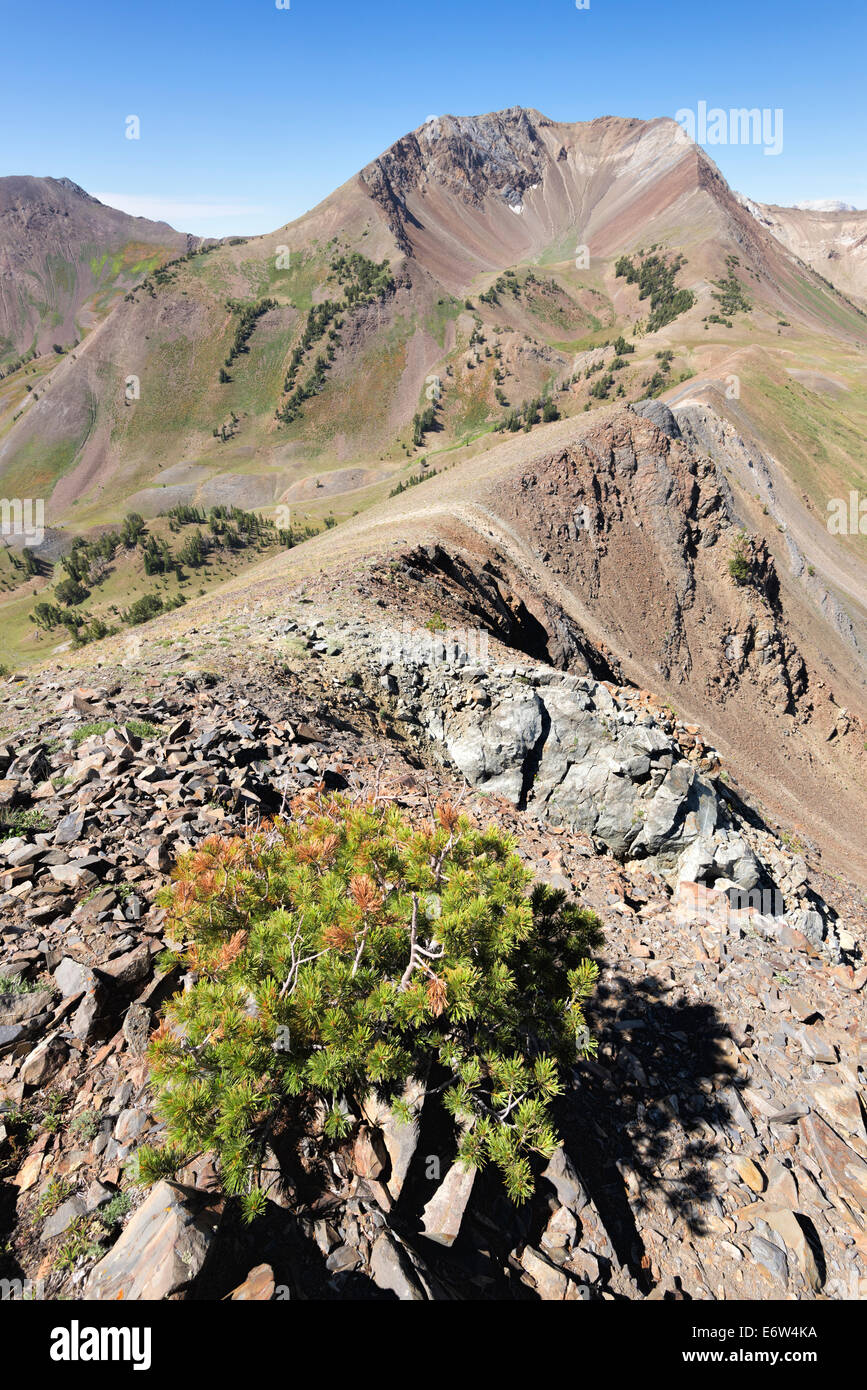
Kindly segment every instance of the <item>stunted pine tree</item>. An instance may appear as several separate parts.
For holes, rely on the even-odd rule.
[[[147,1180],[174,1169],[198,1151],[217,1150],[226,1191],[241,1196],[249,1218],[265,1207],[256,1177],[270,1129],[291,1096],[321,1097],[327,1107],[326,1136],[347,1135],[372,1087],[402,1114],[399,1096],[409,1078],[436,1079],[436,1097],[462,1126],[459,1156],[466,1165],[497,1164],[511,1198],[524,1201],[534,1189],[530,1158],[550,1156],[558,1144],[549,1105],[562,1089],[563,1068],[596,1050],[582,1011],[598,974],[590,955],[602,940],[598,918],[543,884],[531,889],[531,876],[500,829],[478,829],[446,802],[437,806],[435,823],[415,829],[396,807],[311,794],[293,804],[293,818],[269,823],[243,837],[211,837],[181,858],[165,896],[171,936],[182,943],[196,983],[172,1002],[150,1048],[158,1111],[169,1129],[166,1150],[140,1150],[140,1173]]]

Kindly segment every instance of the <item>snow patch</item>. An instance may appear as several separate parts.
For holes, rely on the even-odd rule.
[[[857,210],[854,205],[840,200],[827,199],[825,200],[808,200],[795,203],[794,207],[799,210],[805,210],[825,212],[853,212]]]

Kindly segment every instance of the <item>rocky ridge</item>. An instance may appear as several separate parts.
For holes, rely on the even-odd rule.
[[[684,882],[701,883],[753,905],[778,900],[786,908],[763,926],[771,933],[785,926],[797,929],[838,959],[856,943],[845,927],[841,938],[827,906],[810,893],[804,864],[791,865],[781,842],[766,830],[743,819],[723,781],[706,775],[721,771],[717,752],[703,742],[698,726],[681,726],[653,708],[651,693],[539,667],[506,666],[492,670],[473,665],[458,642],[447,643],[428,633],[408,643],[395,631],[384,630],[379,645],[380,686],[394,699],[397,718],[422,729],[469,785],[592,836],[598,848],[623,862],[644,861],[676,887]]]
[[[243,615],[244,657],[225,657],[236,627],[219,622],[72,679],[50,672],[3,687],[2,973],[10,983],[0,1002],[0,1124],[4,1273],[77,1297],[404,1298],[864,1297],[867,1146],[861,1115],[867,1042],[856,1011],[867,977],[858,952],[864,903],[825,909],[826,877],[722,794],[714,751],[639,691],[515,660],[498,646],[480,670],[423,627],[397,663],[394,646],[407,638],[371,614],[347,620],[319,603]],[[602,979],[591,1017],[601,1043],[597,1061],[576,1066],[559,1118],[564,1141],[529,1208],[512,1209],[486,1174],[471,1177],[452,1167],[448,1138],[432,1132],[420,1093],[415,1127],[369,1109],[346,1146],[317,1143],[316,1124],[268,1154],[269,1214],[252,1228],[239,1227],[209,1157],[145,1195],[129,1181],[138,1142],[159,1142],[160,1123],[151,1111],[144,1051],[163,1002],[182,982],[154,895],[182,848],[279,810],[299,790],[319,786],[390,797],[416,817],[428,815],[431,796],[453,795],[472,816],[506,825],[535,873],[598,911],[606,926]],[[729,865],[766,872],[787,902],[769,925],[755,908],[731,912]],[[708,864],[687,859],[709,831],[708,807],[734,858]],[[672,834],[666,839],[658,796],[668,781]],[[582,769],[603,805],[601,817],[581,790]],[[798,911],[820,918],[812,940]],[[543,749],[532,735],[549,718]]]

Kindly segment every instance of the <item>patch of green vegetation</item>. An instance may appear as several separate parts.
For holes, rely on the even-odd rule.
[[[708,322],[725,322],[727,327],[731,327],[731,319],[739,312],[748,313],[753,306],[745,294],[742,286],[734,271],[740,264],[738,257],[730,254],[726,258],[728,274],[724,280],[716,282],[718,289],[712,293],[712,298],[719,303],[722,318],[715,314],[709,316]]]
[[[811,391],[801,383],[788,377],[777,379],[765,370],[746,382],[749,408],[761,423],[765,437],[777,454],[786,458],[787,469],[795,482],[813,501],[824,518],[828,498],[843,495],[850,489],[867,490],[867,393],[862,370],[853,374],[850,390],[834,397]],[[846,542],[863,548],[863,537],[846,538]]]
[[[88,436],[93,417],[67,438],[50,443],[41,438],[32,437],[16,448],[13,462],[4,473],[3,484],[4,496],[49,497],[56,482],[72,468]]]
[[[34,361],[37,357],[37,352],[35,346],[25,352],[9,358],[9,354],[15,352],[15,347],[13,341],[7,338],[0,345],[0,362],[4,362],[0,372],[0,381],[14,375],[28,363]]]
[[[88,1110],[80,1113],[71,1120],[69,1129],[78,1141],[88,1143],[94,1139],[99,1130],[99,1123],[96,1111]]]
[[[120,1223],[132,1208],[132,1201],[127,1192],[119,1191],[96,1213],[102,1225],[109,1229]]]
[[[100,736],[119,726],[119,720],[101,720],[78,726],[71,735],[72,740],[76,745],[91,737]],[[143,720],[132,719],[125,721],[124,726],[131,735],[146,740],[152,740],[158,738],[162,732],[159,726]]]
[[[168,598],[155,593],[150,593],[142,596],[134,601],[121,615],[123,622],[129,626],[136,626],[149,621],[155,617],[165,612],[169,612],[183,605],[185,600],[183,595],[177,595],[173,598]]]
[[[179,1169],[185,1166],[189,1160],[188,1152],[176,1142],[163,1145],[158,1149],[148,1145],[141,1145],[130,1158],[126,1170],[129,1181],[144,1186],[149,1186],[164,1179],[170,1180],[175,1177]]]
[[[8,1104],[4,1109],[2,1119],[6,1134],[4,1142],[0,1149],[0,1180],[5,1180],[15,1173],[34,1137],[34,1118],[30,1104]],[[3,1258],[3,1241],[0,1237],[0,1263]]]
[[[847,332],[856,334],[862,338],[865,332],[865,310],[855,305],[815,269],[812,274],[822,282],[818,285],[803,275],[797,275],[791,287],[801,304],[826,321]]]
[[[101,1255],[103,1248],[96,1231],[94,1217],[82,1216],[72,1222],[65,1233],[54,1262],[55,1269],[64,1272],[72,1272],[81,1261],[87,1261],[95,1259]]]
[[[75,290],[76,278],[76,266],[65,257],[52,253],[48,253],[45,258],[46,278],[47,286],[52,296],[52,307],[56,307],[58,301],[57,294],[58,288],[66,297],[71,297]]]
[[[36,1207],[36,1213],[37,1219],[42,1220],[55,1212],[72,1194],[75,1186],[66,1178],[56,1177],[51,1179],[41,1196]]]
[[[646,389],[647,397],[656,398],[671,386],[670,369],[675,354],[669,348],[656,353],[654,357],[661,363],[652,376],[643,380],[642,385]]]
[[[400,1095],[409,1077],[438,1067],[446,1080],[425,1103],[444,1107],[442,1120],[464,1118],[458,1158],[466,1167],[499,1169],[509,1198],[522,1203],[536,1187],[531,1158],[551,1156],[559,1143],[549,1110],[575,1061],[596,1051],[583,1011],[599,973],[590,955],[602,942],[598,917],[533,879],[498,828],[476,829],[449,804],[441,803],[429,825],[414,829],[396,806],[360,806],[332,797],[287,821],[231,841],[213,836],[178,862],[174,885],[163,894],[173,939],[190,943],[198,963],[199,981],[169,1004],[165,1023],[181,1025],[184,1043],[170,1025],[161,1029],[150,1050],[157,1113],[166,1121],[169,1152],[141,1147],[138,1171],[145,1182],[161,1175],[180,1153],[216,1149],[226,1192],[238,1198],[249,1221],[263,1211],[266,1199],[258,1184],[261,1125],[282,1114],[291,1124],[291,1098],[312,1093],[325,1103],[325,1140],[345,1137],[356,1121],[360,1101],[374,1087],[407,1123],[414,1117]]]
[[[159,535],[136,513],[128,513],[120,530],[110,529],[91,542],[77,536],[60,562],[67,576],[55,585],[53,598],[41,598],[34,604],[29,620],[40,630],[47,632],[65,626],[75,648],[117,632],[118,627],[105,620],[113,614],[131,627],[180,606],[185,600],[179,588],[187,579],[184,567],[197,570],[213,561],[220,565],[246,549],[261,553],[274,546],[291,546],[306,533],[301,529],[281,529],[265,517],[234,506],[217,505],[206,511],[183,504],[166,513],[172,534],[188,528],[201,527],[188,533],[176,554],[165,535]],[[118,593],[125,597],[130,588],[129,562],[140,561],[145,575],[172,578],[179,586],[176,593],[139,593],[124,612],[110,604],[106,616],[94,615],[81,607],[95,589],[103,603],[108,603],[113,571],[125,559],[126,592],[121,584]],[[34,570],[42,576],[43,562],[33,561]],[[16,556],[13,563],[25,568],[23,561]],[[25,550],[24,561],[31,557]]]
[[[501,431],[515,433],[522,429],[527,433],[538,423],[549,423],[559,418],[559,411],[554,401],[549,396],[538,396],[524,402],[518,407],[509,411],[498,426]]]
[[[598,380],[594,382],[590,388],[589,393],[591,397],[601,400],[607,399],[609,392],[616,382],[613,373],[609,372],[602,375]]]
[[[750,544],[746,533],[742,531],[734,543],[728,565],[729,574],[738,586],[745,586],[751,583],[753,578],[753,569]]]
[[[346,306],[350,308],[359,303],[372,303],[383,298],[394,290],[395,284],[388,260],[376,263],[357,251],[346,255],[336,256],[331,263],[331,269],[343,289]]]
[[[412,440],[414,447],[420,447],[424,445],[425,434],[435,429],[436,425],[436,402],[431,402],[423,411],[414,415],[412,423]]]
[[[396,486],[389,493],[389,498],[397,496],[412,487],[422,483],[437,475],[438,470],[434,469],[429,469],[423,473],[410,474],[407,478],[400,480]]]
[[[384,299],[394,292],[395,284],[387,259],[377,264],[357,252],[334,256],[330,264],[331,275],[341,287],[344,296],[340,300],[326,299],[320,303],[311,305],[300,341],[293,350],[283,388],[288,397],[274,414],[282,424],[291,424],[301,415],[305,402],[320,394],[341,341],[339,331],[343,324],[343,314],[350,313],[358,307]],[[324,339],[323,350],[319,351],[305,380],[298,385],[298,375],[312,348]]]
[[[795,854],[802,855],[805,853],[805,846],[802,840],[796,834],[783,830],[779,832],[779,838],[789,851]]]
[[[67,1098],[59,1091],[53,1089],[48,1092],[43,1101],[43,1108],[40,1121],[42,1127],[52,1133],[57,1133],[62,1127],[64,1123],[64,1116],[67,1105]]]
[[[45,987],[18,975],[7,975],[0,972],[0,994],[7,994],[24,995],[40,991]]]
[[[588,317],[565,288],[552,278],[541,279],[531,270],[527,270],[520,291],[528,309],[535,319],[561,330],[573,329],[586,323]]]
[[[20,834],[30,831],[48,831],[53,823],[45,812],[36,808],[24,809],[20,808],[4,809],[0,818],[0,824],[5,833]]]
[[[303,314],[312,306],[314,292],[322,282],[325,266],[323,255],[306,247],[281,256],[279,265],[277,255],[261,259],[241,261],[240,271],[248,283],[251,296],[257,299],[277,294],[282,302],[289,302]],[[217,272],[219,259],[215,258],[209,266],[196,267],[198,273],[206,269]],[[216,289],[223,281],[217,281],[213,272],[206,276]]]
[[[653,333],[690,309],[695,304],[695,296],[691,290],[676,287],[677,272],[686,264],[685,258],[679,254],[669,258],[662,254],[640,253],[637,264],[627,255],[620,256],[615,265],[615,277],[625,277],[628,284],[638,284],[639,299],[650,298],[651,312],[647,322],[647,332]]]
[[[451,296],[437,300],[436,305],[431,308],[423,320],[423,327],[435,340],[442,350],[445,346],[446,335],[448,323],[455,321],[460,315],[462,308],[460,301]]]
[[[277,307],[277,300],[267,297],[251,305],[235,300],[228,300],[227,307],[238,319],[233,340],[225,360],[225,367],[231,367],[233,363],[240,355],[249,351],[247,344],[259,319],[271,309]]]
[[[520,297],[521,291],[521,285],[514,270],[508,270],[494,281],[487,291],[480,294],[480,302],[492,305],[499,305],[501,301],[499,296],[508,294],[516,299]],[[465,308],[472,308],[470,301],[466,301]]]

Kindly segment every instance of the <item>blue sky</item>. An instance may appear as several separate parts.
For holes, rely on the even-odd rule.
[[[832,197],[866,207],[867,13],[862,0],[820,6],[809,0],[730,0],[714,6],[700,0],[593,0],[582,10],[571,0],[292,0],[285,10],[272,0],[141,0],[127,6],[102,0],[45,0],[29,7],[0,0],[4,79],[0,91],[0,174],[67,175],[104,200],[202,234],[255,233],[274,229],[312,206],[400,136],[434,114],[475,114],[512,105],[532,106],[558,120],[585,120],[607,114],[654,117],[698,106],[783,109],[783,153],[767,156],[761,147],[718,145],[708,149],[734,188],[762,201],[784,203]],[[126,117],[140,118],[140,140],[125,138]]]

